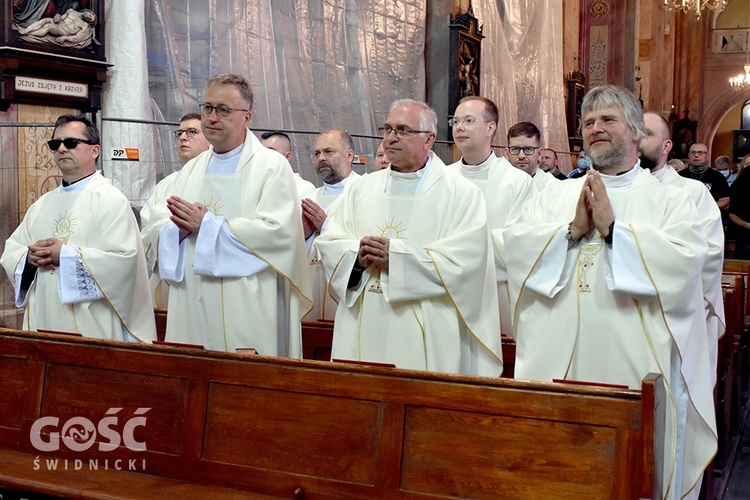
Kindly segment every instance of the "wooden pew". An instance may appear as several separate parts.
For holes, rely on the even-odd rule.
[[[302,330],[303,358],[311,360],[330,361],[334,325],[332,321],[302,321]],[[516,350],[516,345],[514,339],[503,335],[501,338],[504,367],[503,372],[503,377],[510,378],[514,378],[514,373]]]
[[[651,498],[662,486],[661,450],[663,446],[663,412],[666,400],[659,375],[644,378],[642,391],[487,378],[203,351],[164,346],[151,346],[0,329],[0,378],[5,388],[0,403],[0,486],[25,491],[81,498],[230,498],[257,495],[290,498],[395,498],[420,499],[453,497],[518,498]],[[56,450],[41,452],[32,445],[30,432],[37,419],[52,416],[60,419],[40,436],[48,442],[74,419],[88,418],[98,430],[86,451],[73,451],[64,443]],[[119,407],[118,422],[108,427],[123,436],[131,418],[140,411],[147,419],[129,433],[148,449],[136,452],[123,445],[112,451],[98,448],[112,439],[99,428],[102,417]],[[135,470],[114,470],[110,464],[135,460]],[[46,457],[68,462],[71,468],[50,469]],[[81,470],[72,470],[77,458],[84,464]]]
[[[167,323],[167,309],[155,308],[154,311],[156,327],[157,336],[157,340],[161,341],[165,340],[166,329]]]
[[[743,407],[747,404],[750,387],[750,331],[748,327],[750,324],[750,293],[745,294],[744,323],[744,327],[742,330],[740,340],[740,352],[741,361],[738,376],[740,378],[741,396],[741,400]],[[745,288],[746,292],[750,284],[750,261],[746,260],[725,260],[723,268],[724,274],[733,274],[743,276]]]

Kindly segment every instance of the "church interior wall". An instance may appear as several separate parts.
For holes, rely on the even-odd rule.
[[[739,103],[728,110],[720,122],[713,137],[712,143],[709,145],[711,153],[710,160],[712,165],[715,160],[718,156],[725,155],[732,158],[734,137],[733,131],[741,128],[741,116],[742,108],[744,103]]]

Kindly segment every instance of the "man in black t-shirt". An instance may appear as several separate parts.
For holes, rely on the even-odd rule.
[[[679,172],[681,176],[697,180],[703,183],[709,190],[720,209],[725,210],[729,208],[729,187],[726,180],[722,174],[716,170],[711,168],[708,163],[708,154],[707,145],[700,143],[695,143],[690,146],[689,155],[689,163],[687,168]]]

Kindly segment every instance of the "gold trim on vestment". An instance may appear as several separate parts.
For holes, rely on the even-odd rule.
[[[299,314],[300,318],[299,319],[300,321],[313,310],[314,306],[312,298],[305,295],[293,280],[274,266],[271,262],[264,258],[249,246],[237,233],[232,227],[229,221],[225,217],[224,221],[229,229],[238,241],[246,247],[248,251],[264,262],[280,276],[281,276],[291,284],[292,288],[297,291],[298,295],[309,302],[309,306],[305,312]],[[307,258],[305,252],[305,264],[307,267]],[[308,269],[304,270],[309,273]]]
[[[86,261],[84,254],[83,248],[77,247],[80,252],[81,258],[84,264],[89,272],[89,275],[94,281],[112,310],[119,320],[123,328],[125,328],[131,336],[132,336],[141,343],[146,344],[148,343],[142,339],[137,335],[133,333],[122,318],[119,313],[110,300],[107,296],[104,290],[96,279]],[[78,329],[77,323],[75,328]],[[75,323],[75,316],[74,321]]]
[[[442,285],[446,291],[446,294],[457,312],[459,317],[466,327],[468,332],[473,336],[478,343],[488,351],[500,362],[501,370],[497,377],[502,377],[503,368],[502,351],[499,356],[486,346],[479,337],[475,334],[470,326],[463,316],[462,312],[455,302],[448,287],[443,279],[438,265],[430,250],[425,248],[426,253],[430,258],[434,266]],[[492,284],[496,289],[496,282]],[[492,264],[494,267],[494,260]],[[502,332],[496,332],[499,334]]]

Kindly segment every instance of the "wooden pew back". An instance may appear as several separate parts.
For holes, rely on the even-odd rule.
[[[160,346],[146,346],[0,329],[0,377],[4,382],[4,397],[0,399],[0,453],[17,453],[28,458],[28,468],[4,466],[0,474],[0,484],[34,490],[76,477],[75,471],[57,471],[44,479],[30,467],[35,457],[49,455],[68,460],[137,460],[138,469],[124,481],[109,481],[108,496],[131,496],[134,487],[153,477],[288,498],[305,496],[375,498],[511,497],[518,498],[564,497],[633,499],[650,497],[661,488],[661,464],[654,462],[654,448],[661,450],[660,412],[664,407],[662,384],[656,375],[644,380],[643,391],[623,390],[465,376],[211,352]],[[42,452],[32,446],[30,430],[40,416],[59,417],[58,430],[79,416],[97,423],[113,408],[121,408],[115,431],[124,432],[124,423],[145,407],[147,420],[131,434],[148,449],[137,453],[122,445],[112,451],[100,450],[103,433],[85,453],[60,446],[58,451]]]

